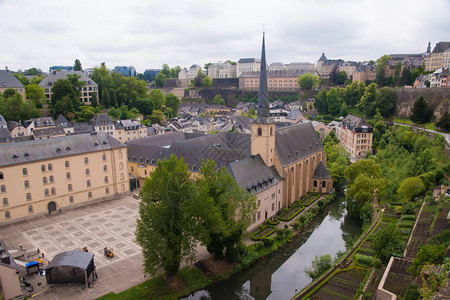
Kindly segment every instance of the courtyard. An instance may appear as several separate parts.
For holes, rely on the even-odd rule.
[[[20,244],[29,251],[39,249],[40,253],[44,254],[44,259],[50,261],[56,254],[67,251],[81,251],[85,246],[93,255],[98,275],[98,279],[92,282],[89,289],[83,284],[72,284],[47,286],[45,276],[40,276],[36,274],[26,275],[23,267],[21,274],[33,285],[34,291],[28,294],[23,288],[24,296],[29,297],[34,295],[33,299],[93,299],[110,292],[119,292],[136,285],[146,280],[143,273],[141,248],[136,244],[134,233],[136,221],[139,215],[138,211],[139,201],[130,197],[123,197],[118,199],[87,205],[47,216],[43,216],[0,227],[0,237],[5,243],[9,250],[20,249]],[[108,258],[104,256],[104,247],[113,248],[115,254],[114,258]]]

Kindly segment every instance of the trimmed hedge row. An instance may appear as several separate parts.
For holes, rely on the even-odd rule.
[[[313,198],[310,202],[308,202],[307,206],[309,206],[310,205],[320,197],[320,195],[317,195],[317,196]]]
[[[272,225],[266,225],[262,227],[260,227],[260,229],[258,231],[251,235],[251,239],[256,241],[260,241],[265,239],[274,233],[277,229],[278,228]],[[265,233],[262,235],[260,234]]]
[[[284,221],[287,222],[291,220],[295,217],[306,208],[304,206],[300,206],[296,204],[295,204],[288,210],[284,212],[279,216],[278,220]]]
[[[374,258],[373,257],[357,253],[356,255],[355,253],[355,258],[357,263],[361,265],[369,267],[372,263]]]

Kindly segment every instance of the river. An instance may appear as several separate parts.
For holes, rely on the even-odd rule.
[[[303,228],[301,233],[295,236],[290,243],[286,245],[279,251],[261,259],[251,267],[236,274],[227,279],[196,292],[185,298],[191,300],[200,299],[204,300],[209,299],[216,300],[227,299],[289,299],[312,281],[304,271],[304,267],[310,267],[316,255],[320,256],[328,253],[334,258],[339,251],[346,251],[346,242],[354,241],[361,235],[361,227],[359,223],[346,215],[344,197],[338,197],[338,199],[326,207],[323,212],[318,214],[308,225]]]

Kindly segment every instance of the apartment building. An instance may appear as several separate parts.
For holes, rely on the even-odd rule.
[[[428,53],[424,60],[425,71],[427,72],[430,71],[434,71],[440,68],[444,67],[444,64],[447,65],[450,63],[448,59],[449,59],[450,53],[446,51],[450,49],[450,42],[438,42],[431,53]]]
[[[228,61],[224,62],[225,63],[220,62],[214,63],[208,66],[208,68],[207,73],[209,77],[213,79],[232,78],[236,78],[236,72],[237,66],[232,64]]]
[[[0,70],[0,93],[2,93],[6,90],[8,89],[12,89],[21,94],[24,100],[26,99],[25,90],[25,86],[8,70]]]
[[[237,63],[237,75],[238,79],[240,77],[242,73],[255,72],[259,72],[260,70],[261,65],[261,61],[260,59],[250,58],[241,58]]]
[[[314,71],[297,70],[299,71],[267,71],[268,87],[269,91],[287,91],[291,92],[299,90],[298,77],[307,73],[311,73],[314,74]],[[257,91],[259,88],[259,72],[249,72],[245,73],[242,73],[239,79],[239,89],[249,91]]]
[[[76,74],[81,77],[77,80],[84,82],[85,85],[81,88],[81,92],[80,101],[86,105],[90,105],[92,100],[92,96],[94,92],[98,94],[98,85],[83,72],[81,71],[53,71],[47,75],[39,84],[40,86],[44,88],[44,92],[49,101],[51,100],[53,93],[52,89],[55,82],[59,79],[66,79],[68,75]]]
[[[129,192],[129,187],[127,167],[127,149],[125,145],[105,133],[98,133],[84,134],[15,143],[0,144],[0,196],[2,200],[0,211],[0,222],[10,222],[44,214],[50,214],[55,211],[79,205],[88,202],[94,202],[118,197]]]
[[[366,153],[372,153],[373,129],[365,120],[350,114],[342,121],[340,131],[340,142],[344,147],[350,154],[351,159],[354,160],[365,157]]]

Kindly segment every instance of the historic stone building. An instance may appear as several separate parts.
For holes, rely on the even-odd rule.
[[[197,174],[202,160],[211,159],[215,161],[219,168],[226,167],[234,177],[237,183],[244,187],[247,191],[256,195],[258,203],[258,209],[253,222],[249,229],[254,228],[266,219],[274,216],[281,208],[290,206],[295,200],[311,191],[326,193],[333,189],[331,177],[326,168],[326,155],[322,145],[311,123],[299,124],[281,128],[277,128],[274,120],[270,117],[267,75],[265,53],[265,42],[263,37],[259,91],[257,110],[257,118],[251,122],[251,134],[226,132],[209,135],[201,133],[186,133],[180,132],[149,137],[127,142],[128,148],[128,164],[129,172],[136,177],[138,182],[142,185],[156,167],[158,160],[168,158],[172,153],[179,157],[183,157],[192,172]]]
[[[18,220],[41,214],[49,214],[56,210],[63,209],[85,203],[115,198],[129,192],[129,187],[127,167],[127,149],[125,145],[103,132],[84,134],[16,143],[0,144],[0,196],[2,200],[0,207],[0,223],[9,221]]]
[[[373,127],[368,124],[365,120],[355,116],[348,114],[342,122],[340,130],[340,139],[341,143],[344,147],[350,154],[351,159],[354,160],[365,157],[366,153],[372,153]]]

